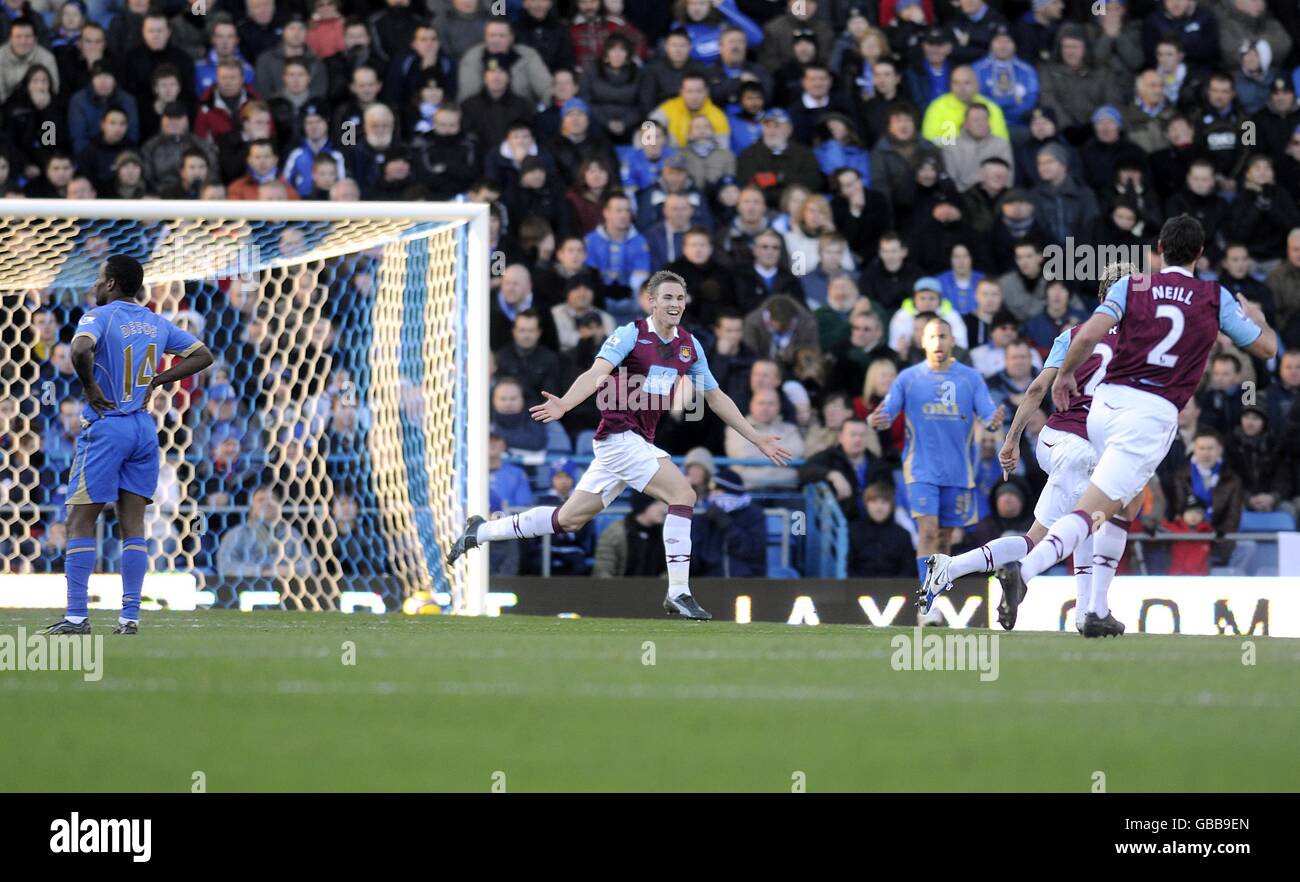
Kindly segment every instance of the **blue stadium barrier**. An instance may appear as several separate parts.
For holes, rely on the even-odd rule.
[[[1238,531],[1243,533],[1250,532],[1293,532],[1296,528],[1295,521],[1289,513],[1284,511],[1265,512],[1243,511]]]
[[[546,424],[548,442],[547,447],[548,454],[561,454],[566,456],[574,452],[568,434],[558,421]]]
[[[808,520],[805,541],[805,576],[816,578],[847,578],[848,537],[847,522],[833,493],[825,482],[821,482],[805,488],[805,508]]]

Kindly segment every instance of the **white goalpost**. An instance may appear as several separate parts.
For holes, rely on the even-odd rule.
[[[12,200],[0,204],[0,336],[7,350],[0,376],[0,432],[18,440],[0,453],[0,474],[8,475],[16,503],[0,514],[0,570],[42,573],[41,538],[58,529],[60,458],[39,440],[58,425],[60,403],[79,389],[49,328],[56,323],[65,343],[101,264],[111,254],[129,254],[145,267],[145,303],[196,333],[214,353],[218,364],[197,382],[157,391],[149,406],[158,421],[162,454],[160,486],[149,516],[152,571],[196,574],[203,586],[252,581],[292,609],[338,609],[370,591],[392,610],[417,591],[445,598],[449,612],[484,614],[488,565],[486,555],[468,555],[449,568],[444,559],[467,514],[488,511],[489,216],[486,204],[371,202],[360,203],[131,200]],[[223,549],[224,533],[244,521],[253,487],[271,487],[282,513],[269,530],[273,558],[253,568]]]

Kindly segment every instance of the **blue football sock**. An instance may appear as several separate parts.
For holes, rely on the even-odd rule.
[[[128,538],[123,541],[121,566],[122,580],[122,609],[119,620],[123,622],[139,620],[142,585],[148,566],[148,556],[146,539],[141,538]]]
[[[916,561],[919,580],[924,583],[928,571],[927,562],[928,556],[918,557]]]
[[[67,617],[75,621],[84,620],[88,615],[88,585],[90,576],[94,569],[96,556],[96,538],[69,538],[65,552],[65,571],[67,582]]]

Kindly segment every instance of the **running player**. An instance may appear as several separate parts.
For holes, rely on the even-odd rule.
[[[571,497],[558,507],[537,507],[493,521],[472,515],[448,555],[449,565],[467,550],[491,541],[523,539],[578,530],[610,504],[629,486],[669,505],[663,531],[669,585],[664,607],[669,614],[691,619],[712,619],[691,595],[688,580],[691,546],[691,522],[696,498],[690,483],[662,449],[654,446],[655,431],[663,412],[669,409],[680,377],[688,376],[713,411],[777,465],[785,465],[792,455],[780,445],[779,435],[759,435],[712,376],[699,341],[679,325],[688,301],[685,280],[670,271],[658,271],[647,281],[651,315],[618,328],[604,343],[591,368],[576,379],[563,398],[543,391],[544,403],[530,408],[533,418],[545,423],[556,421],[595,392],[601,416],[593,444],[594,461],[581,478]]]
[[[949,550],[953,528],[972,525],[978,519],[974,496],[976,447],[975,442],[976,416],[995,432],[1005,416],[1005,407],[995,407],[983,378],[977,371],[952,359],[954,340],[948,322],[935,316],[926,322],[921,338],[926,360],[901,372],[885,398],[867,420],[877,431],[889,427],[901,411],[907,416],[903,469],[910,509],[918,530],[918,578],[923,581],[927,578],[927,560]]]
[[[1204,230],[1193,217],[1183,214],[1164,222],[1157,246],[1164,268],[1160,273],[1130,275],[1115,283],[1089,320],[1076,332],[1052,386],[1053,403],[1063,411],[1080,392],[1074,373],[1115,325],[1120,329],[1105,381],[1096,388],[1087,421],[1088,436],[1100,457],[1091,479],[1071,513],[1055,521],[1044,539],[1023,556],[1021,572],[1026,582],[1072,553],[1090,534],[1132,502],[1147,484],[1168,451],[1177,430],[1177,414],[1197,388],[1220,330],[1248,354],[1265,360],[1275,355],[1278,343],[1259,306],[1239,297],[1237,301],[1217,282],[1196,279],[1193,269],[1204,247]],[[1094,591],[1084,623],[1084,637],[1119,636],[1124,626],[1110,613],[1106,593]]]
[[[122,537],[122,608],[114,634],[138,634],[141,592],[148,561],[143,515],[154,494],[159,474],[160,454],[155,417],[144,409],[154,389],[197,373],[212,365],[213,357],[203,343],[136,301],[144,281],[141,264],[127,255],[113,255],[105,263],[93,288],[96,306],[81,318],[71,344],[71,358],[87,399],[69,477],[66,554],[67,612],[63,619],[43,630],[47,634],[90,634],[88,615],[88,583],[95,564],[96,522],[106,503],[114,503]],[[163,372],[155,373],[163,353],[181,355],[181,360]]]
[[[1038,463],[1050,476],[1034,509],[1035,520],[1025,536],[1003,536],[953,558],[938,555],[919,594],[919,602],[927,611],[938,592],[948,590],[954,580],[976,572],[997,572],[1003,590],[998,610],[998,622],[1005,630],[1013,629],[1026,588],[1019,571],[1019,558],[1046,536],[1049,527],[1072,509],[1085,488],[1097,462],[1097,454],[1087,437],[1086,422],[1093,392],[1102,381],[1114,353],[1115,327],[1075,372],[1082,393],[1071,400],[1069,410],[1053,412],[1039,436],[1035,452]],[[1057,336],[1042,370],[1029,387],[1014,417],[999,456],[1006,477],[1018,466],[1020,438],[1031,415],[1039,408],[1058,372],[1070,344],[1082,325],[1076,325]],[[1084,617],[1089,608],[1094,576],[1093,537],[1082,542],[1073,557],[1077,591],[1075,613],[1076,627],[1082,634]],[[1112,284],[1138,270],[1134,264],[1114,264],[1104,270],[1098,294],[1103,299]],[[1127,536],[1127,522],[1120,521],[1120,551],[1113,558],[1117,562]],[[1106,543],[1112,541],[1113,530],[1104,528]],[[1113,563],[1108,572],[1113,578]]]

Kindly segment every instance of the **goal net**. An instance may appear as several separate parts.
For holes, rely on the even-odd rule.
[[[449,568],[444,558],[468,511],[487,510],[487,215],[485,206],[408,203],[299,203],[6,200],[0,208],[0,477],[5,503],[0,509],[0,570],[9,573],[62,572],[63,510],[82,394],[67,347],[101,265],[110,254],[129,254],[145,266],[145,303],[205,341],[217,363],[200,376],[155,392],[149,407],[157,421],[161,450],[160,481],[146,524],[153,572],[192,573],[220,605],[234,605],[250,590],[265,604],[294,609],[334,609],[356,605],[394,609],[415,592],[433,592],[455,612],[482,612],[486,571],[471,555]],[[97,569],[116,572],[121,535],[107,527]]]

